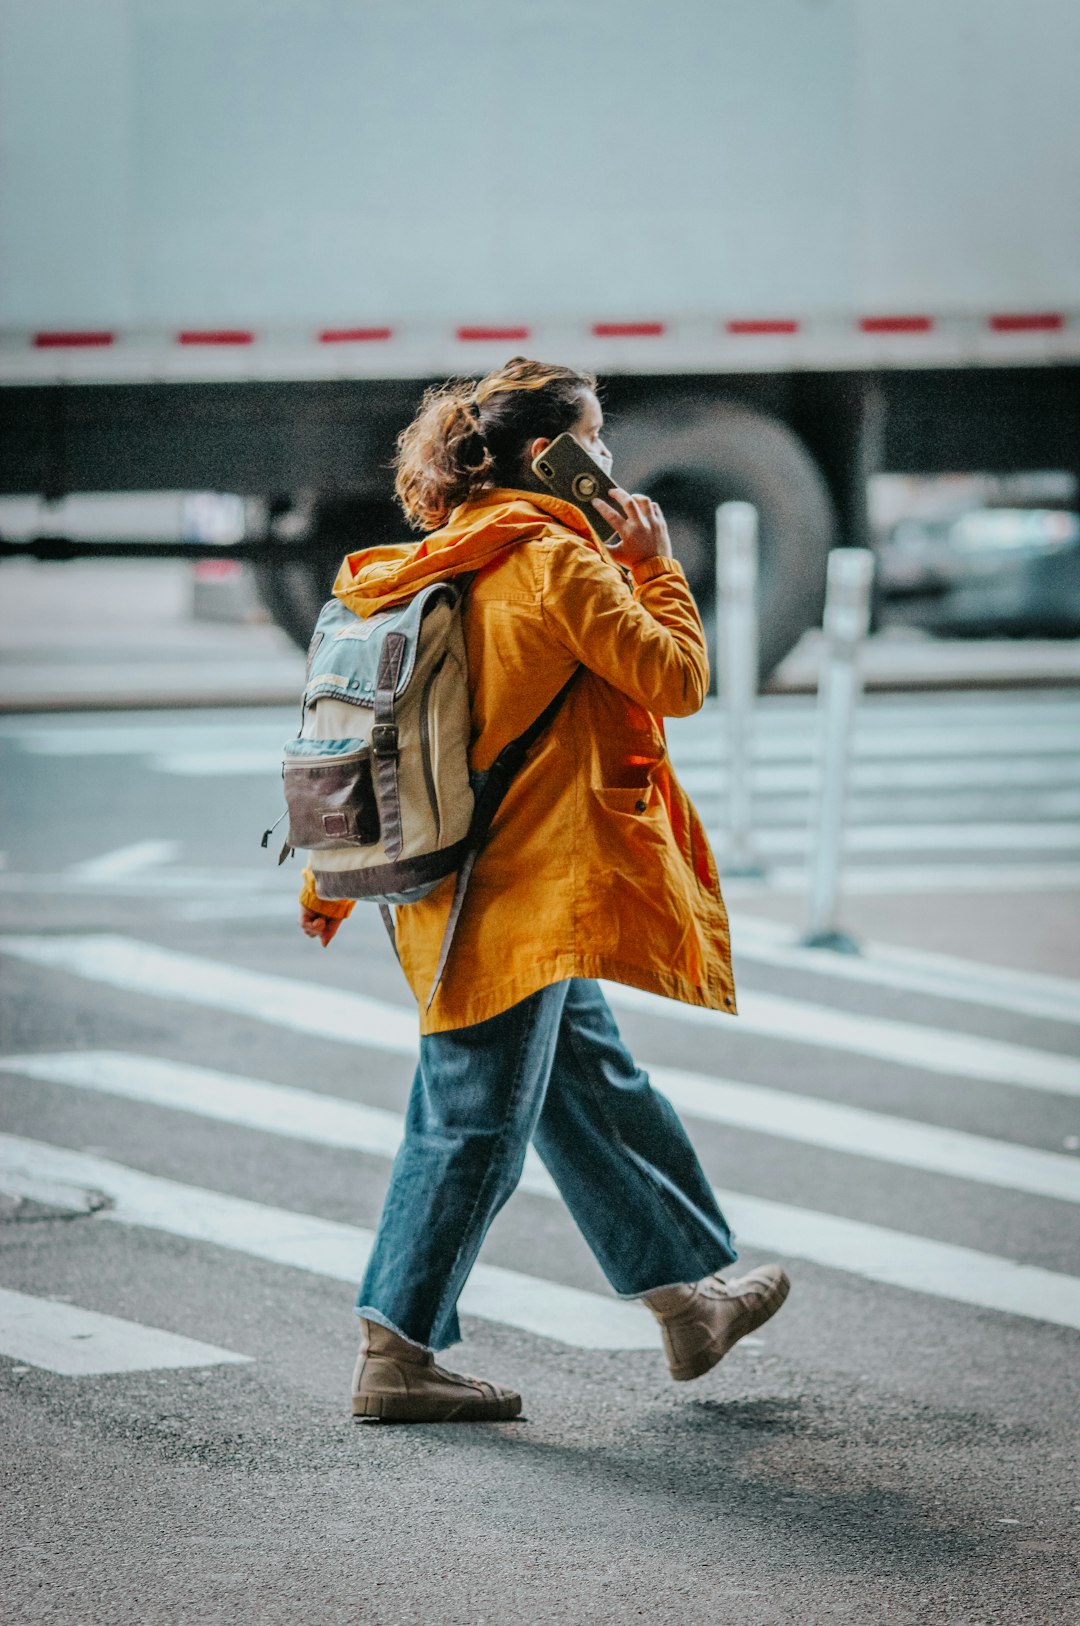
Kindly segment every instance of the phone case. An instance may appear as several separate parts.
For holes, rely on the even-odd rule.
[[[593,507],[592,498],[598,496],[620,510],[620,506],[611,495],[615,483],[585,451],[570,433],[562,433],[532,461],[532,471],[555,495],[579,507],[599,539],[605,543],[617,534],[614,529]]]

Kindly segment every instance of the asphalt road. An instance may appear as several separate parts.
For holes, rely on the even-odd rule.
[[[648,1316],[614,1302],[569,1218],[533,1170],[492,1231],[466,1302],[465,1343],[449,1362],[522,1388],[525,1417],[509,1425],[354,1426],[346,1403],[355,1343],[351,1288],[379,1209],[411,1074],[412,1013],[377,918],[356,918],[325,953],[295,929],[292,869],[277,870],[257,839],[280,808],[274,756],[292,718],[273,710],[7,718],[0,726],[4,833],[0,1316],[6,1545],[0,1621],[29,1622],[429,1623],[626,1621],[772,1625],[1065,1622],[1080,1616],[1080,922],[1080,698],[1065,692],[868,700],[858,741],[845,920],[866,942],[857,961],[797,951],[812,711],[793,696],[763,706],[756,780],[765,881],[732,883],[741,1019],[709,1018],[612,991],[626,1039],[676,1101],[736,1227],[745,1263],[782,1256],[795,1285],[779,1317],[699,1383],[671,1385]],[[724,784],[713,712],[672,729],[672,752],[721,842]]]

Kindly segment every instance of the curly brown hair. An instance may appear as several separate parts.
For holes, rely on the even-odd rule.
[[[444,524],[452,508],[481,490],[502,486],[536,489],[527,454],[528,444],[537,437],[553,438],[572,429],[579,420],[586,394],[597,390],[595,377],[569,368],[516,357],[481,380],[458,379],[427,389],[412,423],[398,436],[395,464],[397,496],[410,523],[427,531]]]

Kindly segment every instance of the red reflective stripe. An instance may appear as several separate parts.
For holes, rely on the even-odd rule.
[[[921,316],[884,316],[861,318],[859,325],[862,331],[869,333],[923,333],[931,331],[934,325],[933,317]]]
[[[599,322],[592,325],[593,336],[604,338],[625,337],[650,337],[661,336],[665,331],[665,324],[661,322]]]
[[[115,341],[115,334],[109,331],[51,332],[36,332],[33,342],[36,348],[73,348],[102,347],[112,345]]]
[[[177,336],[177,342],[183,345],[247,345],[254,342],[254,333],[249,330],[189,330],[180,332]]]
[[[1064,316],[1059,313],[1004,313],[992,315],[989,319],[989,326],[994,332],[1056,331],[1064,327]]]
[[[760,335],[797,333],[800,325],[798,321],[786,319],[764,319],[760,320],[733,320],[726,323],[726,331],[733,335]]]
[[[218,580],[231,579],[240,575],[242,568],[240,562],[228,559],[205,559],[197,561],[194,565],[193,573],[197,580]]]
[[[342,343],[380,341],[390,340],[393,329],[386,327],[364,328],[330,329],[320,331],[318,337],[319,343]]]
[[[526,326],[464,326],[457,329],[456,336],[459,341],[513,341],[529,339],[530,329]]]

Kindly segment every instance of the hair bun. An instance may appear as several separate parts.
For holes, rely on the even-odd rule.
[[[572,427],[580,413],[582,393],[596,388],[593,377],[568,368],[515,358],[480,381],[461,378],[427,389],[412,423],[399,435],[396,461],[396,491],[409,521],[430,530],[443,523],[451,509],[474,493],[494,485],[528,486],[529,474],[524,452],[532,436],[552,437]]]

